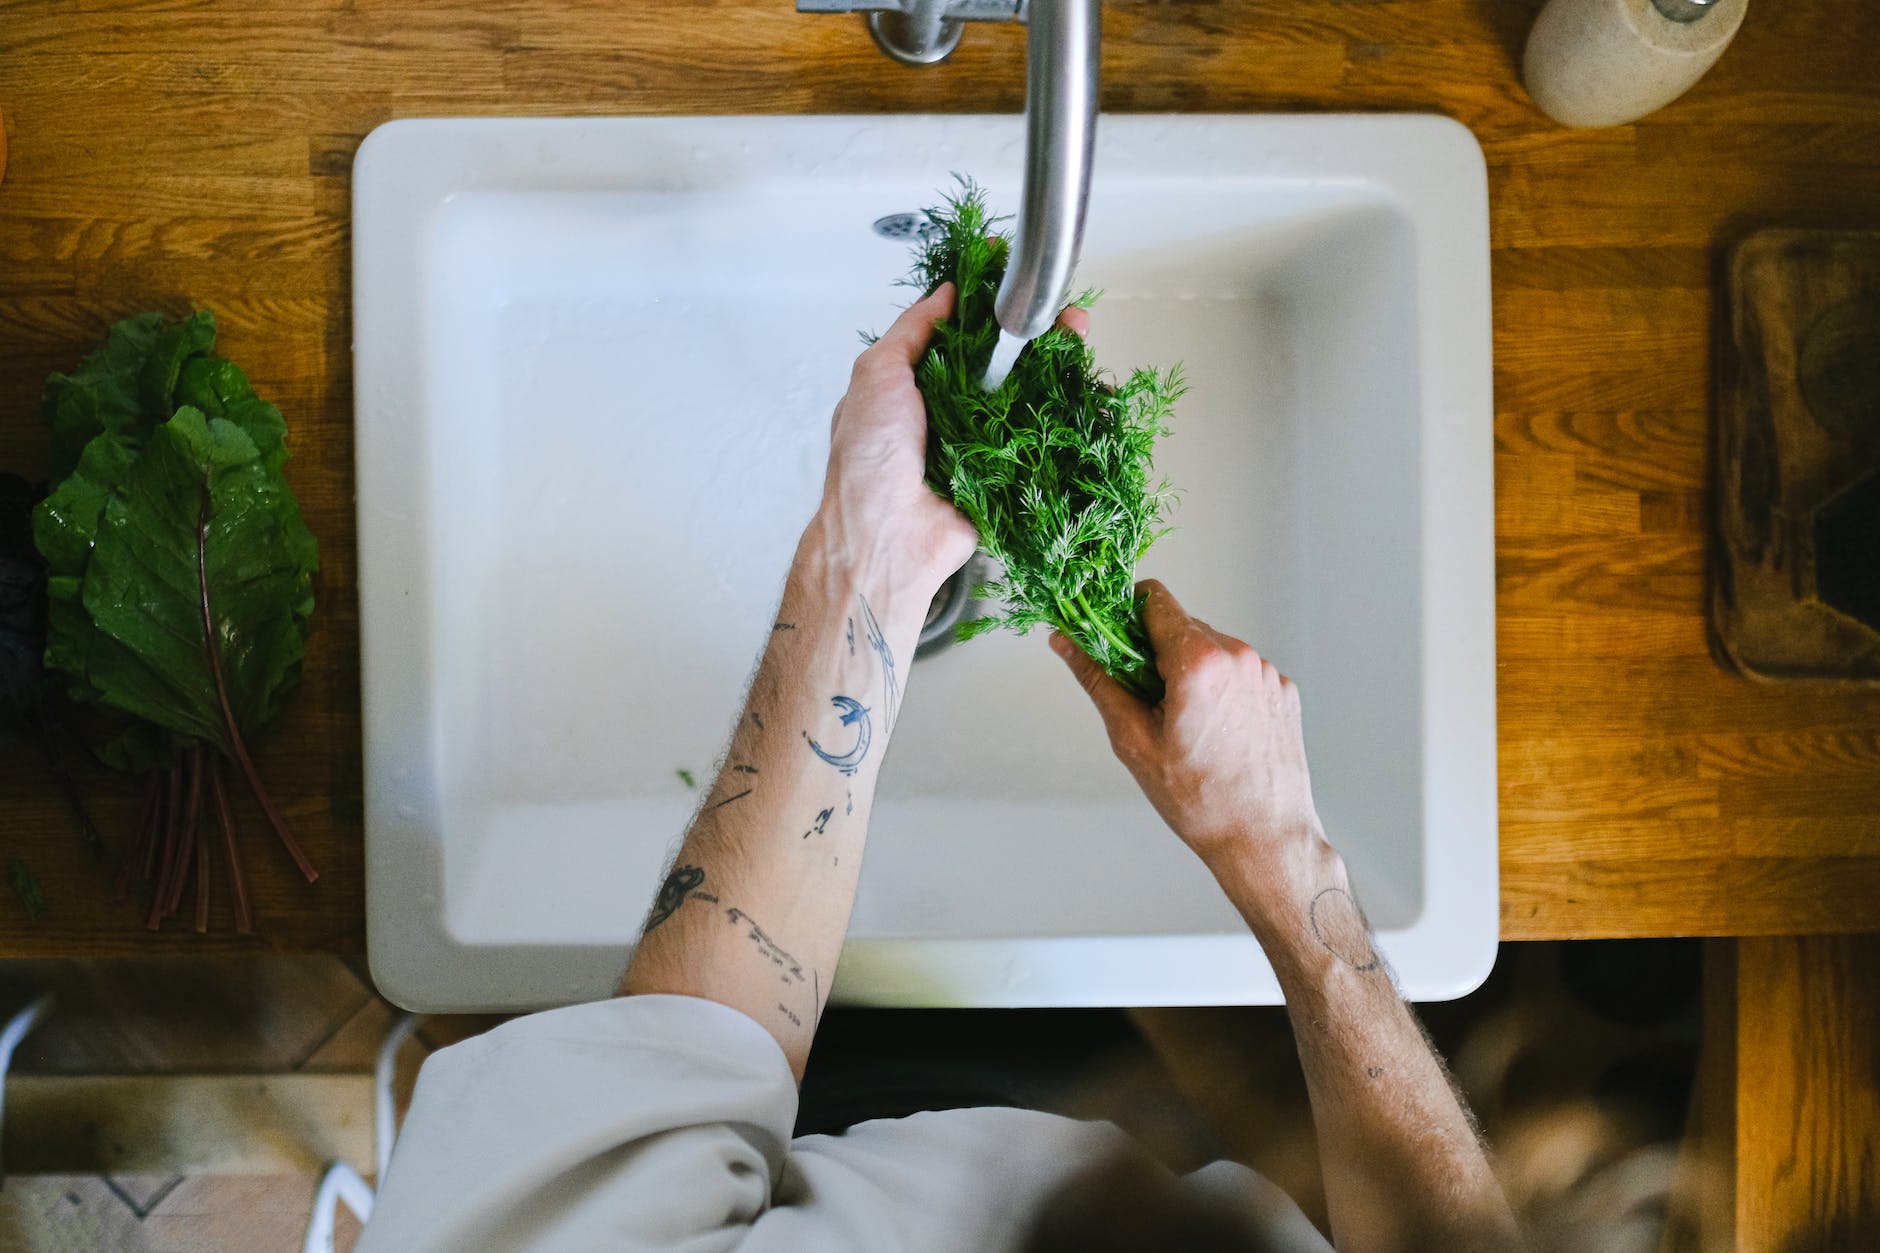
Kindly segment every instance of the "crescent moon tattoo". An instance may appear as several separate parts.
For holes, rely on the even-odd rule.
[[[854,744],[847,752],[832,754],[804,731],[804,736],[813,752],[825,762],[847,775],[855,774],[868,752],[872,735],[869,710],[853,697],[838,695],[831,698],[831,704],[841,712],[840,723],[845,726],[855,726],[857,738]]]

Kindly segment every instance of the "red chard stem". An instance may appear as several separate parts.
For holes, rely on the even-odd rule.
[[[219,662],[206,563],[206,545],[209,520],[210,492],[205,481],[199,508],[197,532],[199,591],[206,655],[228,738],[228,751],[241,769],[258,804],[286,850],[308,883],[316,881],[319,874],[299,845],[260,779],[246,748],[233,712]]]
[[[245,881],[236,844],[233,823],[223,782],[221,765],[218,760],[212,764],[210,774],[212,795],[223,837],[224,851],[228,865],[237,933],[252,934],[252,920]]]

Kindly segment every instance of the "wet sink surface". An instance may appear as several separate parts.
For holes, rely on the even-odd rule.
[[[695,799],[676,771],[709,776],[768,625],[794,538],[815,502],[832,408],[864,329],[883,329],[903,302],[907,247],[873,225],[931,202],[954,170],[976,176],[999,206],[1016,204],[1021,123],[1015,118],[425,120],[389,124],[366,141],[355,172],[355,326],[370,938],[373,973],[392,997],[419,1009],[516,1008],[606,995]],[[1455,996],[1474,986],[1493,960],[1497,923],[1489,336],[1485,186],[1474,139],[1440,118],[1104,118],[1080,283],[1103,289],[1092,338],[1110,369],[1181,361],[1192,384],[1158,464],[1183,493],[1173,532],[1144,563],[1204,619],[1252,641],[1303,684],[1316,795],[1391,962],[1413,997]],[[838,996],[872,1003],[981,1005],[1208,1003],[1277,1001],[1275,980],[1230,906],[1112,762],[1096,718],[1041,639],[992,635],[917,663],[883,783]]]

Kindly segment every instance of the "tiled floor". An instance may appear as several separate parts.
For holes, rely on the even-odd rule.
[[[369,1072],[396,1010],[375,993],[359,967],[330,957],[96,962],[38,961],[0,963],[0,1013],[10,1013],[44,991],[54,994],[53,1010],[16,1052],[12,1075],[118,1075],[350,1073]],[[0,1192],[0,1250],[56,1253],[269,1253],[300,1248],[318,1181],[315,1174],[255,1174],[237,1165],[226,1174],[15,1174]],[[400,1053],[396,1090],[402,1106],[428,1053],[501,1021],[495,1018],[430,1018]],[[339,1223],[337,1249],[350,1250],[359,1226],[347,1215]],[[26,1129],[9,1128],[9,1145]]]
[[[1673,1148],[1682,1129],[1697,1036],[1694,949],[1674,942],[1609,945],[1508,945],[1488,985],[1464,1001],[1425,1008],[1428,1026],[1480,1117],[1516,1200],[1561,1249],[1656,1249]],[[295,1075],[368,1072],[396,1011],[375,994],[361,968],[332,958],[266,958],[192,961],[0,963],[0,1015],[50,989],[56,1009],[15,1055],[15,1075]],[[1129,1064],[1091,1065],[1072,1112],[1115,1119],[1178,1166],[1193,1166],[1193,1155],[1223,1152],[1267,1173],[1322,1218],[1323,1200],[1304,1089],[1283,1009],[1223,1009],[1134,1011],[1120,1033],[1141,1039],[1105,1055]],[[250,1160],[211,1172],[108,1175],[78,1171],[14,1175],[0,1192],[0,1251],[269,1253],[299,1249],[317,1182],[313,1173],[267,1173]],[[828,1018],[827,1061],[856,1046],[894,1051],[897,1030],[915,1039],[1023,1038],[1040,1030],[1011,1011],[901,1016],[837,1009]],[[469,1017],[430,1019],[400,1053],[398,1090],[405,1099],[428,1053],[501,1020]],[[7,1147],[19,1157],[26,1128],[9,1125]],[[345,1218],[337,1247],[350,1250],[358,1225]]]
[[[0,961],[0,1006],[19,1006],[42,991],[56,998],[53,1013],[22,1044],[13,1062],[14,1074],[276,1073],[306,1070],[355,1070],[371,1068],[384,1029],[396,1011],[379,997],[359,964],[325,956],[99,961]],[[453,1016],[429,1019],[419,1033],[408,1069],[413,1073],[428,1051],[486,1028],[500,1017]]]
[[[0,1249],[37,1253],[267,1253],[300,1249],[318,1182],[313,1176],[261,1176],[241,1175],[116,1179],[99,1176],[48,1176],[10,1180],[0,1199]],[[361,1229],[349,1214],[343,1214],[336,1233],[336,1251],[350,1253]]]

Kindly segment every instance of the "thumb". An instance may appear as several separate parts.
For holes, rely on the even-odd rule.
[[[1091,699],[1110,734],[1113,742],[1120,740],[1126,730],[1134,730],[1145,715],[1146,707],[1104,671],[1101,666],[1080,649],[1065,635],[1053,632],[1049,645],[1065,662]]]
[[[942,283],[933,293],[908,306],[874,346],[895,362],[912,368],[923,356],[934,332],[935,324],[952,313],[956,288],[952,281]]]

